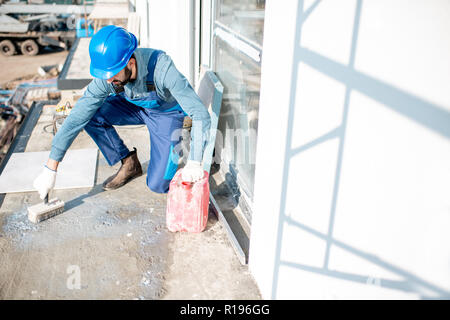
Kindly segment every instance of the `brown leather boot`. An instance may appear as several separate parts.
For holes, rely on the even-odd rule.
[[[113,190],[118,188],[122,186],[131,180],[142,175],[142,168],[140,163],[137,157],[136,148],[128,154],[125,158],[121,160],[122,164],[120,168],[117,173],[113,175],[104,181],[103,186],[104,190]]]

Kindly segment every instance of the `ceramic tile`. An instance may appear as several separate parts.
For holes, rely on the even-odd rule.
[[[50,151],[32,152],[16,153],[12,154],[0,177],[0,193],[7,193],[35,191],[33,184],[34,179],[39,175],[49,156]],[[94,187],[98,149],[90,149],[82,149],[68,150],[62,162],[59,164],[57,177],[55,185],[55,189],[64,189],[90,187]]]

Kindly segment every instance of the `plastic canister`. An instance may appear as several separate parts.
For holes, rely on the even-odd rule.
[[[209,196],[209,184],[208,180],[209,176],[208,172],[204,171],[204,177],[194,183],[182,182],[181,169],[179,169],[172,180],[169,186],[169,190],[167,199],[166,222],[168,228],[170,232],[184,231],[196,233],[202,232],[205,228],[208,220]]]

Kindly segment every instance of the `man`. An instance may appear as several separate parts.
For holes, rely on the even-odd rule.
[[[161,51],[147,48],[137,48],[136,37],[123,28],[115,26],[106,26],[97,32],[90,41],[89,52],[91,60],[90,73],[94,78],[53,139],[49,158],[42,172],[33,182],[42,200],[54,186],[59,162],[63,159],[66,151],[83,128],[96,143],[110,166],[120,161],[122,164],[117,173],[107,179],[103,184],[103,188],[107,190],[119,188],[132,179],[142,175],[142,169],[136,154],[136,147],[132,152],[128,150],[112,125],[131,125],[146,124],[150,134],[151,151],[147,175],[147,185],[153,192],[166,193],[178,166],[178,154],[176,146],[181,140],[181,130],[185,115],[189,116],[192,120],[190,151],[189,158],[182,172],[182,180],[190,182],[194,182],[203,177],[202,158],[210,126],[210,117],[207,110],[185,77],[177,70],[170,57]]]

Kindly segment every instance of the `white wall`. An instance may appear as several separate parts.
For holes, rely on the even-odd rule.
[[[178,70],[184,74],[193,85],[194,70],[194,0],[181,1],[179,0],[136,0],[136,10],[141,18],[141,42],[140,47],[149,47],[163,50],[171,56]]]
[[[136,14],[137,12],[140,17],[140,33],[139,46],[142,47],[148,47],[149,37],[148,33],[149,27],[149,20],[148,13],[149,15],[148,4],[148,0],[135,0],[135,8]]]
[[[450,1],[399,0],[283,1],[268,0],[266,6],[255,186],[249,266],[265,298],[296,299],[306,298],[331,299],[450,298],[450,36]]]

